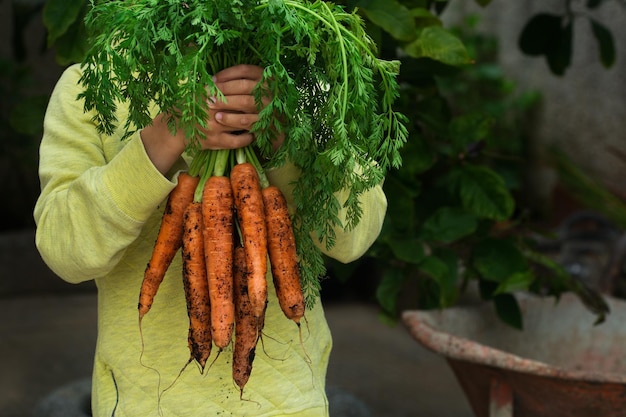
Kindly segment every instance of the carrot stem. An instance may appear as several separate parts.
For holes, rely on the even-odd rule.
[[[247,156],[246,158],[245,148],[240,148],[235,151],[236,161],[237,164],[241,164],[247,162]]]
[[[210,151],[198,151],[194,156],[191,163],[188,171],[189,175],[194,176],[198,176],[204,167]]]
[[[207,180],[212,175],[216,163],[217,155],[217,151],[211,150],[206,151],[202,151],[200,155],[196,156],[192,162],[193,166],[196,159],[201,158],[198,163],[199,167],[197,168],[199,172],[200,180],[194,194],[194,201],[198,202],[202,201],[202,193]]]
[[[227,170],[229,157],[232,152],[228,149],[224,149],[215,151],[215,161],[213,169],[213,176],[225,176]]]
[[[251,163],[255,168],[259,176],[260,185],[262,189],[269,187],[269,181],[261,164],[257,156],[251,146],[245,146],[244,151],[246,156],[247,162]]]

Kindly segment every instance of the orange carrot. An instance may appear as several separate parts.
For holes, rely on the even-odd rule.
[[[232,267],[234,246],[233,233],[233,195],[230,180],[224,176],[211,176],[207,181],[203,189],[202,205],[204,241],[211,309],[211,327],[213,342],[221,349],[225,348],[231,341],[233,332],[235,311],[233,300],[233,271]]]
[[[305,310],[305,305],[300,278],[300,273],[297,256],[295,239],[286,201],[284,196],[280,189],[274,186],[269,186],[262,190],[268,235],[268,249],[273,280],[278,300],[281,308],[286,317],[299,324]]]
[[[248,292],[248,273],[246,270],[246,261],[245,251],[243,247],[237,247],[235,250],[234,263],[234,295],[236,316],[235,339],[233,353],[232,372],[234,380],[240,389],[240,397],[243,397],[243,390],[251,374],[256,347],[260,333],[258,328],[257,321],[253,314]]]
[[[261,190],[258,174],[254,166],[249,163],[239,163],[232,168],[230,175],[238,221],[241,231],[242,239],[246,256],[246,267],[249,274],[248,284],[250,301],[254,315],[260,323],[264,313],[267,301],[267,284],[266,280],[267,264],[267,234]]]
[[[183,227],[182,229],[184,211],[193,199],[195,189],[199,181],[198,177],[191,176],[186,173],[181,173],[178,178],[178,183],[169,196],[162,217],[161,224],[151,257],[146,268],[140,292],[138,306],[140,321],[151,308],[155,296],[169,266],[182,243]]]
[[[211,351],[210,304],[206,267],[204,255],[204,245],[202,233],[202,208],[200,202],[191,202],[185,212],[184,217],[184,228],[182,249],[183,261],[183,278],[189,321],[188,343],[192,356],[198,363],[203,371]]]

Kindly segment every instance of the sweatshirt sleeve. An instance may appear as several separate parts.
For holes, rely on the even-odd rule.
[[[336,227],[334,230],[336,234],[336,240],[334,246],[327,250],[324,242],[320,243],[317,239],[313,239],[323,253],[332,258],[343,263],[349,263],[363,256],[380,234],[387,210],[387,200],[382,188],[382,183],[361,194],[360,200],[362,213],[359,223],[352,229],[348,230]],[[301,173],[297,167],[290,163],[286,164],[278,168],[268,170],[267,175],[270,182],[280,188],[283,192],[292,212],[294,208],[293,199],[293,185]],[[336,194],[337,199],[341,202],[345,201],[348,195],[347,189]],[[346,210],[341,210],[338,214],[340,221],[345,225]]]
[[[161,175],[149,159],[137,133],[123,143],[119,137],[110,137],[98,134],[90,116],[83,111],[83,102],[78,100],[80,70],[77,65],[67,69],[60,78],[51,96],[44,121],[44,134],[41,142],[39,170],[41,193],[35,205],[34,216],[37,227],[36,244],[44,261],[59,276],[69,282],[75,283],[104,276],[116,265],[127,247],[139,234],[145,221],[176,184]]]

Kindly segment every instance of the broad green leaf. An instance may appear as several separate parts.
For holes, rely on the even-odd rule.
[[[523,329],[523,320],[522,313],[516,298],[511,294],[501,294],[494,297],[493,300],[497,315],[501,320],[514,328],[521,330]]]
[[[382,28],[398,40],[407,41],[414,39],[416,36],[416,31],[415,24],[408,9],[396,0],[371,0],[364,4],[359,7],[367,17],[371,21]]]
[[[596,324],[602,322],[610,311],[610,308],[601,294],[585,285],[582,281],[576,279],[569,275],[565,268],[547,255],[538,252],[530,251],[525,254],[529,260],[545,268],[547,272],[538,277],[547,288],[550,294],[559,294],[567,291],[571,291],[577,295],[586,308],[597,316]]]
[[[479,142],[487,138],[490,133],[494,123],[493,119],[482,113],[468,113],[459,116],[453,119],[450,125],[449,130],[451,138],[455,145],[455,150],[459,153],[465,153],[469,145]]]
[[[562,17],[557,15],[546,13],[540,13],[535,15],[527,22],[522,30],[519,40],[519,46],[522,52],[528,55],[535,56],[545,54],[549,51],[555,49],[555,44],[560,36],[562,21]]]
[[[507,239],[500,239],[490,238],[484,240],[475,246],[471,256],[471,261],[472,265],[480,275],[482,279],[499,283],[504,283],[516,274],[525,273],[529,272],[529,266],[525,258],[517,246],[511,241]]]
[[[600,53],[600,59],[604,67],[609,68],[614,64],[616,55],[614,40],[612,33],[608,28],[597,21],[593,19],[590,19],[592,27],[592,31],[598,45]]]
[[[424,222],[421,233],[426,239],[430,239],[447,244],[458,240],[473,233],[476,230],[478,222],[475,216],[458,207],[442,207]]]
[[[577,279],[571,279],[571,291],[575,293],[587,308],[596,315],[596,320],[593,324],[599,324],[605,321],[606,317],[610,312],[610,307],[600,292],[590,287],[582,281]]]
[[[573,30],[571,21],[564,25],[565,18],[562,16],[546,13],[539,13],[531,18],[526,24],[523,29],[519,39],[519,46],[523,53],[533,56],[544,55],[551,71],[557,75],[562,75],[571,63]]]
[[[545,269],[545,273],[539,275],[539,279],[543,281],[548,288],[548,291],[553,291],[556,293],[564,292],[568,290],[572,278],[565,269],[565,268],[549,255],[543,253],[530,250],[528,250],[523,253],[530,263],[540,267],[542,270]]]
[[[409,56],[416,58],[428,58],[452,66],[458,66],[470,64],[472,61],[462,41],[454,35],[443,28],[439,26],[429,26],[420,31],[417,39],[405,47],[404,50]]]
[[[517,291],[524,291],[529,289],[530,285],[534,282],[535,278],[534,274],[529,270],[524,271],[516,272],[510,276],[503,282],[499,284],[494,294],[513,293]]]
[[[467,164],[451,172],[449,176],[450,186],[457,192],[461,199],[464,208],[478,216],[494,220],[503,220],[507,219],[512,215],[515,203],[513,198],[509,192],[503,179],[488,167]]]
[[[425,8],[416,8],[411,10],[411,14],[415,19],[415,23],[418,28],[422,28],[430,26],[442,26],[441,19],[432,13],[432,12]]]
[[[85,0],[46,0],[43,11],[43,21],[48,33],[48,44],[51,45],[69,29],[76,21],[79,16],[81,11],[85,4]]]
[[[552,46],[546,53],[547,62],[553,74],[558,75],[563,75],[571,63],[572,55],[573,31],[573,24],[571,20],[569,23],[560,30],[557,36],[553,39]]]
[[[434,152],[424,136],[416,134],[405,144],[401,152],[403,160],[406,162],[398,173],[398,176],[402,178],[408,178],[408,180],[414,183],[418,175],[423,173],[432,167],[436,160],[436,156]]]
[[[419,266],[419,270],[424,273],[438,282],[442,281],[444,276],[448,273],[448,266],[442,260],[435,256],[431,256],[425,257]]]
[[[425,252],[423,244],[419,240],[407,238],[401,239],[392,239],[387,240],[387,243],[391,249],[395,258],[402,261],[412,264],[418,264],[425,258]]]
[[[439,307],[445,308],[453,304],[457,296],[458,260],[454,254],[450,251],[441,251],[435,256],[427,256],[419,266],[419,270],[428,276],[436,282],[439,288]]]
[[[382,308],[389,314],[395,315],[397,311],[397,299],[405,281],[405,275],[401,270],[394,268],[386,270],[383,274],[382,279],[376,290],[376,298]]]
[[[76,21],[73,25],[68,28],[66,32],[57,39],[55,44],[56,54],[56,60],[58,64],[63,66],[68,65],[82,61],[87,51],[87,37],[84,26],[81,21]]]

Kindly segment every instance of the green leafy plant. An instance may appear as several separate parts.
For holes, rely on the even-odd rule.
[[[374,259],[381,278],[375,294],[385,316],[393,319],[397,316],[399,299],[407,299],[406,290],[413,289],[412,305],[422,308],[444,308],[454,305],[472,281],[477,283],[481,297],[492,302],[500,319],[519,329],[524,323],[514,294],[519,291],[556,295],[566,291],[575,291],[601,321],[608,309],[600,296],[570,277],[561,266],[537,249],[523,221],[523,208],[518,205],[514,193],[521,188],[526,156],[522,145],[523,131],[520,121],[538,98],[536,94],[517,95],[513,86],[494,65],[493,55],[497,46],[487,38],[473,35],[470,30],[451,29],[446,39],[463,39],[464,52],[449,60],[444,53],[431,51],[428,56],[406,54],[402,59],[401,81],[404,88],[398,107],[411,120],[408,143],[402,150],[404,166],[388,174],[384,187],[390,203],[383,232],[368,255]],[[425,30],[421,25],[440,25],[434,8],[421,8],[408,14],[421,17],[415,20],[418,36]],[[412,44],[385,31],[386,52],[392,55]]]

